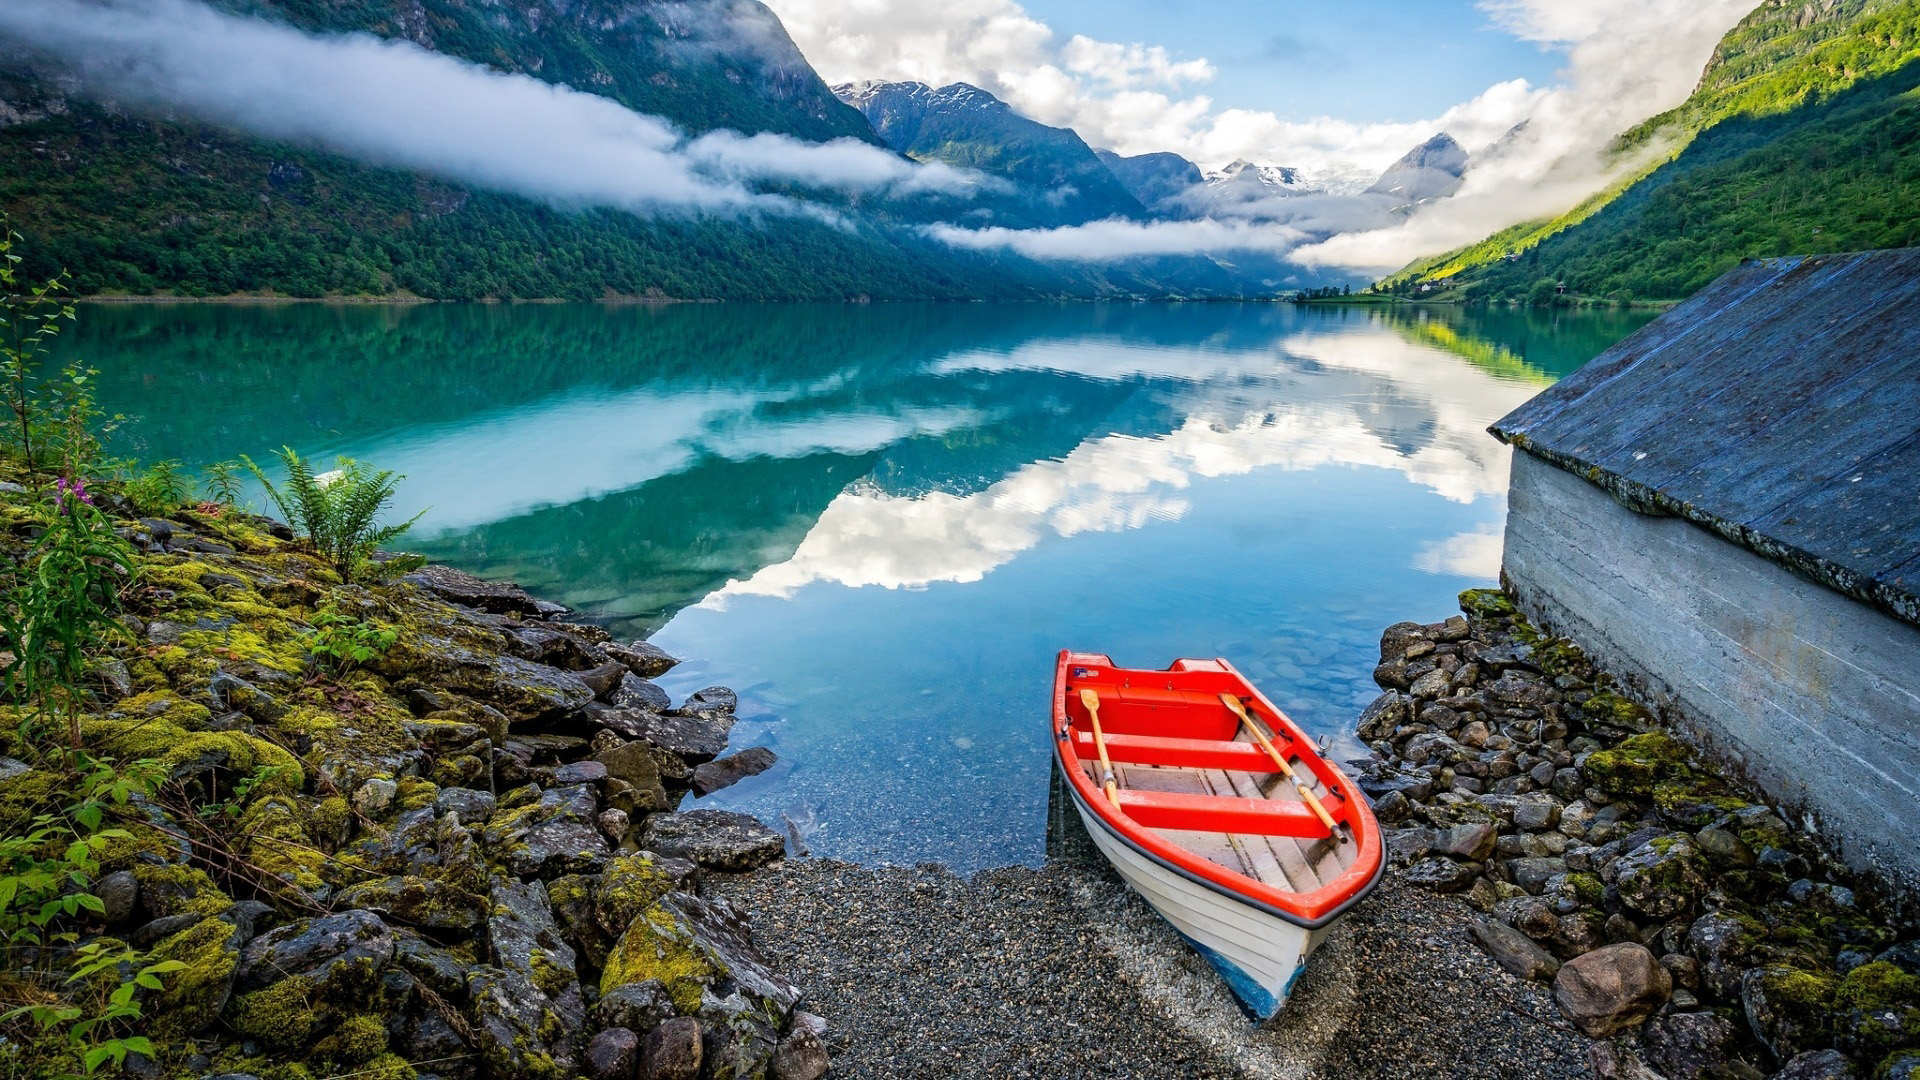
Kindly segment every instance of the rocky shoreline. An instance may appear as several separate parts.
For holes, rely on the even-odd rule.
[[[712,810],[674,811],[688,789],[714,790],[771,763],[764,748],[725,755],[736,698],[717,686],[675,704],[652,680],[676,662],[645,642],[623,643],[514,587],[431,566],[389,584],[346,584],[279,524],[209,505],[142,520],[104,493],[139,559],[121,622],[130,644],[101,665],[81,727],[91,753],[156,763],[159,786],[120,809],[93,888],[103,910],[74,920],[78,943],[119,941],[181,966],[140,999],[154,1054],[129,1056],[125,1070],[136,1077],[308,1080],[318,1077],[652,1080],[815,1079],[827,1069],[820,1019],[796,1008],[802,992],[766,965],[740,910],[702,888],[705,874],[742,871],[782,857],[785,839],[751,817]],[[72,776],[35,759],[10,730],[0,739],[0,820],[13,835],[71,798]],[[0,490],[0,556],[21,558],[34,528],[16,484]],[[317,643],[325,626],[375,643],[353,662],[326,662]],[[0,1037],[0,1072],[36,1069],[25,1027]]]
[[[1386,691],[1360,719],[1359,733],[1374,755],[1353,765],[1387,832],[1389,854],[1401,880],[1440,893],[1458,894],[1483,915],[1471,928],[1478,943],[1514,977],[1548,984],[1559,1010],[1592,1039],[1591,1065],[1597,1076],[1631,1080],[1759,1077],[1900,1080],[1920,1076],[1920,934],[1899,926],[1887,904],[1766,803],[1716,775],[1568,642],[1539,633],[1498,590],[1462,594],[1463,615],[1430,625],[1399,623],[1384,632],[1376,680]]]

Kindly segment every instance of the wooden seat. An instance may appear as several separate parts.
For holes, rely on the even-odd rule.
[[[1106,750],[1111,761],[1135,764],[1272,773],[1277,771],[1270,758],[1258,746],[1240,741],[1195,739],[1109,733],[1104,736]],[[1097,755],[1091,732],[1075,731],[1075,750],[1083,760],[1093,760]]]
[[[1312,837],[1326,834],[1317,817],[1302,803],[1232,796],[1186,794],[1122,789],[1118,794],[1119,809],[1144,827],[1222,833],[1236,833],[1267,836]]]

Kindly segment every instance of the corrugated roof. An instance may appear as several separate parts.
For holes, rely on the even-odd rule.
[[[1857,254],[1750,261],[1522,406],[1489,429],[1500,439],[1596,483],[1636,510],[1683,516],[1802,574],[1920,626],[1920,351],[1920,248]]]

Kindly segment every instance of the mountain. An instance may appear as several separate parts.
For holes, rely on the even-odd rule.
[[[1920,242],[1920,223],[1911,210],[1920,200],[1920,6],[1895,0],[1829,0],[1816,4],[1768,4],[1753,12],[1725,36],[1692,95],[1684,104],[1621,135],[1615,147],[1623,162],[1645,161],[1605,191],[1555,219],[1518,224],[1469,247],[1415,262],[1381,284],[1401,293],[1432,285],[1453,298],[1550,300],[1561,282],[1570,295],[1614,299],[1682,299],[1748,257],[1906,246]]]
[[[1163,152],[1128,157],[1104,149],[1094,151],[1097,157],[1136,200],[1150,211],[1164,211],[1164,205],[1205,182],[1202,172],[1195,164],[1176,154]]]
[[[1451,195],[1460,185],[1469,163],[1468,152],[1448,134],[1440,133],[1409,152],[1389,167],[1366,193],[1391,196],[1403,204],[1411,204]]]
[[[1068,129],[1047,126],[1021,116],[987,91],[961,82],[938,88],[916,82],[869,82],[835,85],[834,94],[863,113],[884,144],[916,160],[975,169],[1011,182],[1021,198],[1000,201],[993,224],[1048,225],[1076,224],[1113,217],[1143,217],[1145,209],[1078,134]]]

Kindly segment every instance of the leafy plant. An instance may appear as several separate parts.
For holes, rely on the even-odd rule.
[[[105,904],[88,890],[99,869],[102,850],[130,836],[125,829],[105,828],[108,810],[153,792],[160,772],[152,762],[137,762],[121,770],[104,761],[77,758],[79,801],[63,810],[37,815],[24,833],[0,838],[0,950],[7,972],[41,989],[45,996],[0,1014],[0,1028],[26,1022],[56,1037],[57,1053],[76,1068],[61,1068],[58,1061],[41,1061],[39,1075],[69,1077],[98,1075],[108,1062],[119,1068],[131,1053],[153,1056],[151,1041],[131,1030],[142,1014],[138,991],[163,989],[162,976],[185,967],[180,961],[146,962],[146,955],[114,940],[78,943],[77,933],[60,925],[87,913],[102,914]],[[62,955],[70,967],[64,979],[49,965]],[[119,976],[130,969],[131,980]]]
[[[283,767],[275,765],[259,765],[251,774],[236,781],[227,800],[206,801],[195,808],[198,816],[204,819],[220,817],[236,817],[241,814],[253,793],[281,773]]]
[[[126,495],[140,513],[150,515],[162,515],[177,510],[194,495],[193,486],[177,460],[166,460],[151,464],[126,484]]]
[[[242,489],[239,473],[241,465],[235,462],[224,461],[211,464],[203,469],[204,487],[211,501],[221,506],[230,508],[236,506]]]
[[[396,630],[365,621],[331,607],[324,607],[316,614],[310,644],[312,653],[322,666],[338,673],[366,664],[392,647],[399,637]]]
[[[110,639],[127,635],[116,619],[122,592],[138,576],[132,550],[94,503],[82,480],[58,480],[47,527],[24,561],[18,581],[0,604],[0,624],[14,656],[4,669],[4,690],[23,710],[22,741],[33,746],[49,724],[66,721],[71,752],[80,750],[79,717],[87,677],[101,647]]]
[[[336,470],[316,475],[310,462],[302,458],[289,446],[276,453],[288,473],[284,489],[273,484],[262,469],[249,458],[241,458],[290,525],[303,535],[316,551],[331,562],[344,581],[353,581],[364,569],[378,547],[406,532],[421,515],[397,525],[379,526],[377,520],[390,503],[400,477],[389,470],[375,470],[347,457],[338,458]]]

